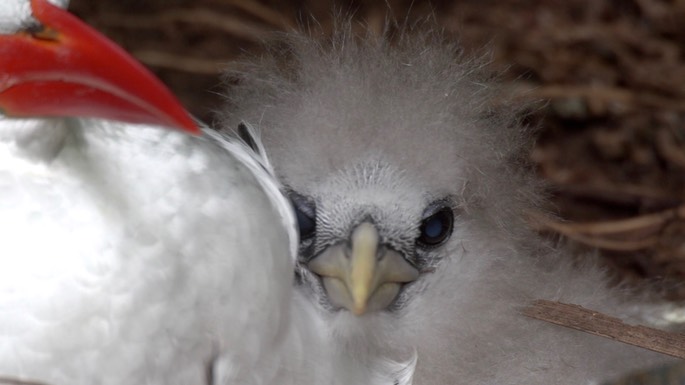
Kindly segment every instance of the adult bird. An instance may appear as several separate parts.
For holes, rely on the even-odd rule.
[[[296,229],[292,211],[260,157],[242,143],[226,141],[209,131],[199,129],[166,88],[124,52],[65,11],[44,0],[2,0],[0,14],[0,107],[7,116],[0,116],[0,383],[43,383],[57,385],[251,383],[275,383],[274,373],[280,359],[289,317]]]

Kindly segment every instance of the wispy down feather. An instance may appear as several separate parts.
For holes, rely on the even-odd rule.
[[[485,68],[483,60],[465,57],[459,47],[434,30],[406,28],[393,38],[353,35],[345,22],[331,39],[316,39],[290,33],[269,44],[266,53],[242,64],[239,70],[227,74],[233,84],[228,91],[223,127],[234,128],[242,120],[252,124],[262,133],[265,147],[283,184],[317,201],[317,238],[345,227],[363,203],[365,207],[387,205],[369,210],[384,221],[388,234],[417,234],[408,221],[420,222],[424,204],[445,195],[455,201],[455,229],[448,243],[428,254],[436,260],[434,271],[406,290],[404,306],[397,312],[355,317],[346,312],[323,312],[325,341],[319,342],[336,350],[359,368],[367,358],[395,357],[399,361],[414,349],[418,353],[414,384],[586,384],[596,379],[613,377],[627,370],[663,360],[659,355],[523,318],[517,310],[536,298],[562,300],[626,317],[639,313],[640,304],[628,302],[629,296],[620,289],[607,287],[605,273],[592,263],[574,265],[569,254],[539,238],[526,224],[525,212],[542,201],[538,182],[520,159],[531,140],[531,131],[521,125],[516,109],[495,107],[491,102],[502,90]],[[299,289],[315,308],[323,292],[309,287],[307,271]]]

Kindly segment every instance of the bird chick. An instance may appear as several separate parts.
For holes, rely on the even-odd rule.
[[[301,354],[290,357],[288,371],[307,379],[308,352],[332,349],[329,383],[354,370],[363,371],[383,363],[409,361],[415,385],[462,384],[585,384],[665,360],[657,354],[524,318],[518,310],[539,298],[570,302],[623,317],[633,316],[636,306],[622,290],[607,286],[605,272],[593,264],[573,265],[570,254],[548,243],[527,226],[525,212],[542,204],[540,184],[521,159],[531,140],[531,131],[521,125],[517,110],[495,107],[491,100],[502,91],[480,61],[465,57],[457,44],[435,31],[404,30],[394,37],[355,36],[346,22],[330,39],[322,41],[295,34],[283,35],[267,47],[266,53],[227,75],[231,84],[222,125],[229,131],[245,120],[260,132],[270,160],[297,213],[301,242],[295,271],[297,301],[293,313]],[[368,378],[346,383],[399,383],[403,374],[383,381]]]

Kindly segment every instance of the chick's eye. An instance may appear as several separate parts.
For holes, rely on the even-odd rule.
[[[418,240],[419,243],[425,246],[435,246],[443,242],[451,235],[453,227],[453,214],[451,209],[447,208],[443,208],[422,221],[420,228],[420,234]]]
[[[291,199],[295,213],[300,235],[300,241],[305,240],[310,238],[314,235],[316,228],[315,211],[315,207],[313,203],[307,201],[307,199],[297,194],[293,194]]]
[[[315,220],[300,210],[296,206],[295,211],[301,239],[307,239],[311,237],[314,233],[315,229]]]

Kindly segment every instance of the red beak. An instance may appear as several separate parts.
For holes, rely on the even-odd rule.
[[[189,115],[167,88],[146,69],[122,49],[74,16],[44,0],[31,0],[32,14],[42,24],[37,28],[31,28],[9,35],[0,35],[0,112],[13,117],[89,117],[167,126],[198,134],[200,130]]]

